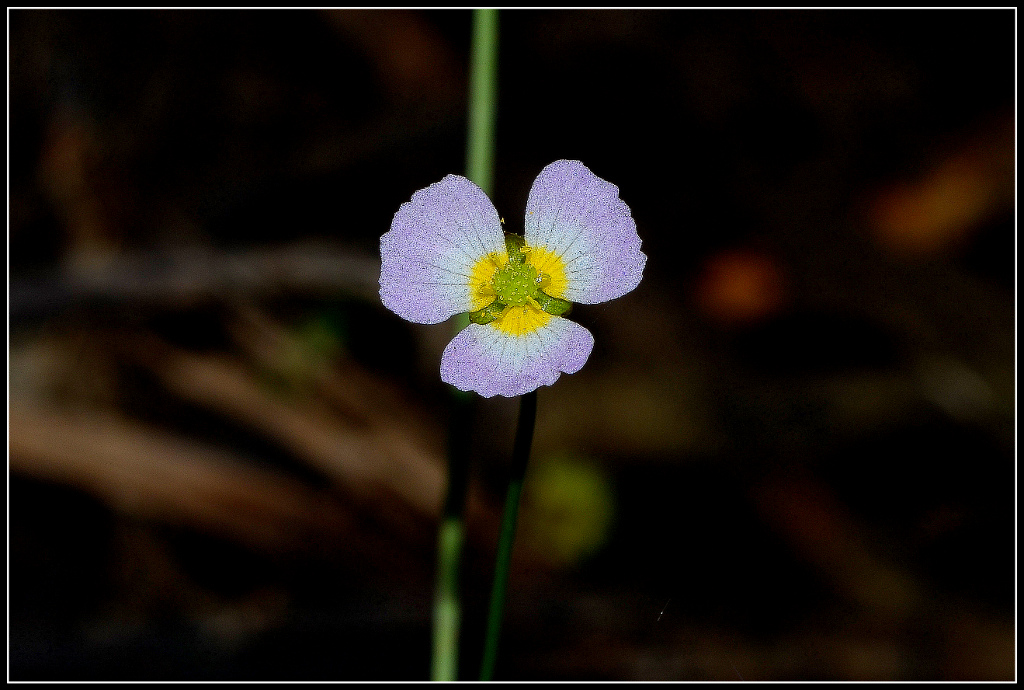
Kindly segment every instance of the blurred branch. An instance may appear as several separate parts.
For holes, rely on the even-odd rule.
[[[386,521],[412,529],[428,528],[440,511],[443,485],[441,443],[420,411],[380,380],[361,370],[355,363],[339,359],[316,369],[315,391],[290,396],[271,389],[242,361],[221,356],[201,355],[176,349],[154,339],[144,339],[133,348],[131,355],[157,374],[167,388],[182,399],[238,421],[270,439],[325,476],[359,504],[373,507],[372,512]],[[288,358],[280,355],[297,347],[294,337],[273,320],[255,311],[243,312],[233,331],[240,348],[253,359],[255,371],[282,374]],[[469,508],[478,529],[495,531],[497,519],[483,502],[478,488],[470,490]],[[380,502],[385,496],[394,499],[392,509],[380,511]]]
[[[864,612],[893,624],[904,623],[915,614],[920,614],[927,601],[923,586],[911,573],[885,561],[874,553],[871,541],[863,537],[871,531],[856,519],[823,482],[810,479],[777,479],[754,488],[753,499],[768,523],[775,528],[800,556],[818,568],[839,594],[860,606]]]
[[[189,303],[237,294],[258,297],[282,292],[331,295],[346,294],[374,301],[378,292],[379,258],[323,242],[303,242],[279,247],[226,250],[196,246],[157,251],[139,251],[111,256],[100,265],[89,269],[70,264],[50,270],[31,278],[15,278],[10,281],[9,313],[12,324],[27,317],[52,317],[69,308],[98,300],[108,304],[137,305],[141,303]]]
[[[151,361],[154,370],[168,388],[183,399],[195,403],[237,420],[267,435],[358,498],[373,499],[383,490],[399,495],[418,512],[429,516],[439,511],[441,482],[439,454],[422,447],[412,439],[404,437],[400,428],[390,429],[376,425],[369,427],[341,422],[324,406],[308,400],[287,400],[271,394],[238,362],[222,357],[200,355],[165,347]]]
[[[310,538],[326,543],[342,532],[348,520],[333,498],[286,476],[247,465],[243,457],[140,424],[116,414],[96,411],[76,413],[16,404],[10,410],[10,468],[13,472],[76,487],[99,497],[121,512],[183,525],[235,540],[261,551],[273,552],[288,551],[306,545]]]

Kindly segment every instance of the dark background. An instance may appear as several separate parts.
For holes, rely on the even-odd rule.
[[[502,11],[495,203],[511,230],[518,229],[532,179],[550,161],[574,157],[617,186],[633,213],[648,261],[641,287],[613,303],[576,307],[572,317],[593,331],[597,346],[583,370],[542,391],[496,678],[535,680],[975,680],[1015,678],[1015,11]],[[412,192],[464,168],[469,11],[9,11],[9,679],[388,680],[427,678],[435,530],[443,486],[449,398],[437,366],[452,327],[407,324],[378,303],[379,237]],[[463,678],[475,677],[516,402],[499,398],[479,401],[471,429],[474,478],[466,550]]]

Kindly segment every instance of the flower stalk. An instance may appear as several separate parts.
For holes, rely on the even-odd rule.
[[[497,109],[498,13],[497,9],[475,9],[473,19],[469,92],[468,131],[466,164],[467,176],[489,195],[493,190],[495,125]]]
[[[495,666],[516,529],[519,502],[531,448],[536,416],[537,394],[535,390],[521,396],[519,419],[513,449],[510,481],[506,496],[501,532],[498,545],[480,677],[483,682],[492,679]]]
[[[471,416],[470,394],[453,389],[451,408],[452,417],[448,445],[448,478],[445,501],[438,535],[433,620],[433,636],[431,670],[431,679],[437,681],[455,681],[458,675],[458,654],[461,617],[460,580],[459,573],[464,536],[464,516],[469,473],[469,450],[465,429]]]
[[[464,514],[469,472],[468,448],[464,431],[468,428],[472,403],[470,393],[452,388],[451,429],[448,447],[448,484],[439,532],[434,604],[431,679],[437,681],[455,681],[458,676],[458,656],[461,609],[459,573],[464,536]],[[467,177],[488,193],[493,185],[493,162],[497,91],[497,54],[498,38],[497,9],[476,9],[473,14],[469,98],[468,102]],[[469,324],[469,315],[464,313],[454,317],[454,329],[456,334]]]

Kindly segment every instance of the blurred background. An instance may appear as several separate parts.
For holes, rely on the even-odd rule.
[[[554,159],[578,159],[618,187],[633,212],[649,263],[639,289],[616,301],[573,310],[597,341],[585,369],[542,390],[496,678],[512,680],[1011,680],[1015,678],[1016,496],[1015,436],[1015,11],[512,11],[502,12],[495,205],[517,231],[533,177]],[[391,680],[428,678],[435,538],[444,484],[449,395],[437,368],[453,327],[407,324],[378,302],[379,237],[414,191],[464,168],[469,11],[9,11],[9,679]],[[478,401],[468,436],[474,462],[465,563],[462,678],[475,678],[517,401],[498,398]]]

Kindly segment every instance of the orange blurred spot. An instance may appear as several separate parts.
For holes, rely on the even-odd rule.
[[[42,189],[61,218],[66,233],[68,259],[73,267],[102,271],[116,250],[117,243],[111,232],[104,208],[96,191],[97,171],[100,144],[93,123],[84,117],[74,113],[61,113],[50,122],[38,166],[38,178]]]
[[[870,222],[877,241],[888,249],[900,252],[927,253],[946,247],[961,236],[986,215],[995,199],[992,187],[985,170],[969,159],[962,157],[946,161],[915,183],[897,185],[883,191],[875,199],[870,210]]]
[[[719,254],[710,258],[698,278],[696,298],[700,309],[716,320],[728,323],[744,323],[760,320],[776,312],[782,305],[785,295],[784,276],[773,257],[750,250],[737,250]]]
[[[924,254],[940,251],[957,243],[986,221],[1003,210],[1012,210],[1015,202],[1015,127],[1012,119],[1001,117],[988,122],[931,169],[916,179],[894,184],[877,192],[867,204],[868,225],[877,242],[891,251],[902,254]]]
[[[418,14],[403,10],[344,10],[327,10],[326,16],[334,26],[356,41],[372,60],[377,69],[381,84],[397,99],[424,105],[443,103],[454,97],[459,88],[461,67],[442,36]]]

